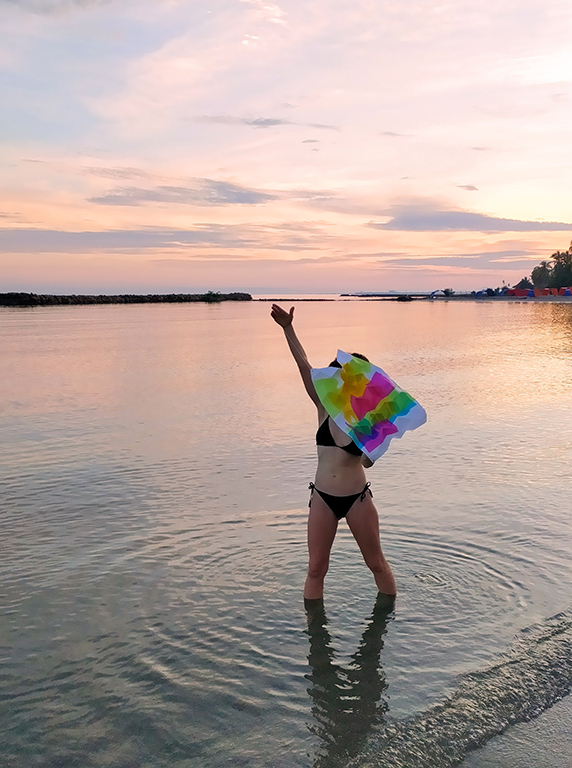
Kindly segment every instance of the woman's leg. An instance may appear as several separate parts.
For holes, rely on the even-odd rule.
[[[315,491],[312,496],[308,519],[307,534],[309,557],[308,573],[304,589],[304,598],[312,600],[322,598],[324,579],[328,570],[331,548],[337,531],[338,521],[334,514],[319,495]]]
[[[378,514],[369,493],[363,501],[357,500],[348,513],[347,518],[348,525],[360,549],[366,564],[372,572],[377,586],[380,592],[386,595],[396,595],[396,584],[390,567],[383,554],[380,543]]]

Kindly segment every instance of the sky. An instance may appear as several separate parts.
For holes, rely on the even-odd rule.
[[[572,5],[569,0],[217,0],[0,0],[0,291],[76,293],[247,291],[255,294],[454,289],[469,290],[513,284],[554,251],[567,249],[572,238]]]

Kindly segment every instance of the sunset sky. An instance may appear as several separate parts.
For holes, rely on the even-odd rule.
[[[89,293],[236,290],[265,293],[473,289],[515,282],[555,250],[567,248],[572,238],[572,2],[565,0],[279,0],[67,0],[0,0],[0,138],[0,290]]]

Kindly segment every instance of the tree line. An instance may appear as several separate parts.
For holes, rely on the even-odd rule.
[[[523,277],[521,281],[514,286],[516,288],[536,288],[540,289],[549,288],[554,288],[558,289],[566,287],[572,287],[572,241],[567,251],[558,251],[553,254],[550,259],[541,261],[532,271],[530,277]]]

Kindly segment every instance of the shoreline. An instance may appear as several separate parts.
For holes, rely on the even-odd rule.
[[[254,298],[253,301],[268,302],[289,302],[296,301],[315,302],[368,301],[397,301],[401,303],[408,303],[414,301],[445,302],[473,301],[478,303],[491,302],[534,303],[538,302],[551,303],[572,303],[572,296],[550,296],[528,297],[502,296],[481,296],[463,295],[447,297],[439,296],[419,296],[404,294],[390,296],[352,296],[342,295],[338,298],[319,298],[295,297],[291,296],[279,298]]]

